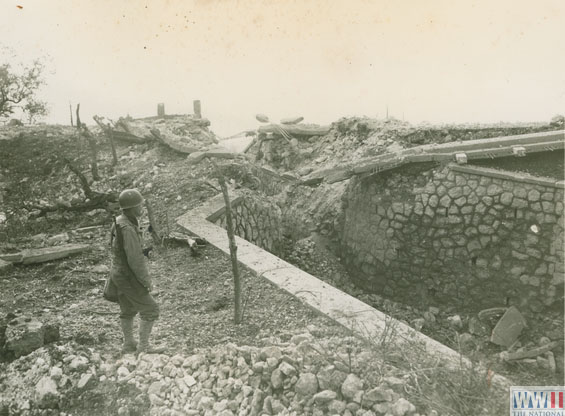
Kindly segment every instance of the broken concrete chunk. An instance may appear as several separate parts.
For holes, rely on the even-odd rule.
[[[43,376],[38,382],[35,387],[35,401],[39,408],[48,409],[57,407],[60,395],[57,389],[57,385],[54,380],[47,376]]]
[[[501,346],[510,347],[519,337],[523,329],[527,326],[525,320],[520,312],[512,305],[505,313],[492,331],[491,342]]]
[[[194,152],[189,154],[186,160],[188,164],[196,164],[206,157],[206,153],[204,152]]]
[[[215,147],[205,151],[205,155],[209,157],[222,158],[224,158],[231,159],[235,157],[235,154],[229,150],[225,148],[221,147]]]
[[[58,259],[82,252],[89,249],[90,245],[80,244],[69,244],[60,246],[37,249],[30,249],[22,251],[22,261],[24,265],[44,262]]]
[[[304,117],[293,117],[289,118],[285,118],[281,119],[280,123],[283,124],[290,125],[297,124],[303,121],[304,119]]]
[[[10,322],[6,329],[5,338],[5,348],[14,353],[15,357],[19,357],[28,354],[44,345],[44,327],[41,322],[33,318],[19,317]]]

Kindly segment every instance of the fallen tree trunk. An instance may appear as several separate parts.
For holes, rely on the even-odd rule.
[[[286,124],[282,125],[274,124],[262,126],[258,129],[259,133],[271,133],[281,135],[281,130],[285,133],[292,135],[301,136],[319,136],[326,135],[330,130],[330,126],[316,126],[288,125]]]

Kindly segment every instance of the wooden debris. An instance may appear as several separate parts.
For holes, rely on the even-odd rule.
[[[162,238],[164,242],[176,242],[186,244],[189,246],[192,255],[197,255],[199,247],[206,245],[208,242],[204,239],[197,237],[192,237],[186,234],[179,233],[173,232],[168,235]]]
[[[91,247],[89,245],[81,244],[70,244],[66,245],[36,249],[28,249],[22,251],[22,262],[24,265],[44,262],[62,258],[85,251]]]
[[[0,260],[11,263],[21,263],[22,259],[22,254],[23,253],[20,252],[16,253],[4,254],[0,254]]]
[[[285,125],[271,124],[266,126],[262,126],[258,128],[259,133],[269,133],[280,134],[281,131],[285,133],[290,135],[303,136],[322,136],[327,134],[330,130],[330,126],[319,126],[297,125]]]
[[[552,351],[548,351],[545,355],[548,361],[548,369],[550,373],[555,374],[556,370],[556,364],[554,355]]]
[[[504,361],[508,361],[523,360],[521,359],[536,357],[545,353],[551,350],[559,345],[559,341],[552,341],[551,343],[538,347],[528,350],[513,352],[504,351],[500,353],[500,358]]]
[[[487,321],[491,319],[497,319],[505,313],[508,308],[504,307],[497,307],[493,308],[482,310],[478,313],[478,316],[481,321]]]
[[[77,229],[71,230],[72,233],[83,234],[85,234],[91,232],[96,232],[103,231],[106,227],[102,225],[98,225],[96,226],[92,226],[82,227]]]
[[[105,123],[103,118],[96,115],[93,118],[106,135],[113,140],[118,140],[132,143],[141,144],[145,143],[149,141],[146,137],[140,137],[130,133],[126,131],[120,131],[113,128],[109,123]],[[123,125],[120,126],[123,128]]]
[[[512,306],[506,311],[495,327],[492,332],[490,341],[498,345],[509,347],[517,340],[522,331],[527,325],[525,320],[516,307]]]

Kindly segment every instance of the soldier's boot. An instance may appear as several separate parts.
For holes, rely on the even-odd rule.
[[[124,340],[122,348],[122,353],[125,354],[131,353],[135,353],[137,349],[137,343],[134,338],[133,323],[133,318],[123,319],[120,319],[123,336]]]
[[[150,345],[149,340],[154,323],[153,321],[140,320],[139,333],[139,343],[137,346],[137,353],[147,353],[149,354],[162,353],[167,349],[163,346],[157,345]]]

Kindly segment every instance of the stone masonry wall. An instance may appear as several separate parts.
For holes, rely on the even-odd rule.
[[[232,207],[234,214],[234,225],[236,235],[274,254],[279,254],[282,244],[281,210],[277,205],[262,198],[257,194],[248,193],[244,194],[237,204]],[[215,221],[216,225],[226,228],[225,213]]]
[[[563,313],[564,274],[563,257],[563,183],[485,168],[451,165],[437,168],[430,164],[415,164],[363,179],[353,179],[345,197],[342,255],[356,283],[371,291],[417,306],[448,305],[473,312],[489,307],[515,305],[526,314]]]

